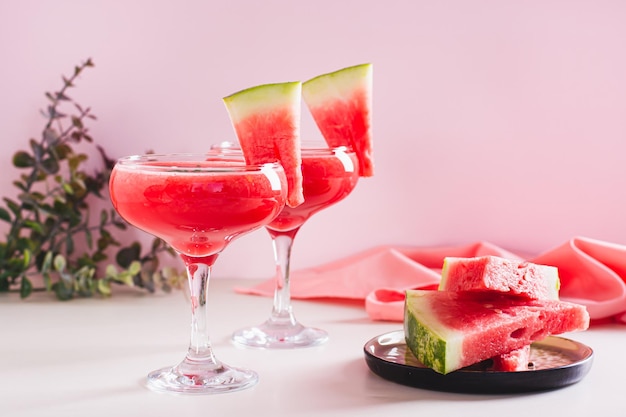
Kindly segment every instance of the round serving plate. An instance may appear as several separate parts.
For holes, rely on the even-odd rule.
[[[443,375],[421,364],[406,346],[404,332],[400,330],[374,337],[364,345],[365,362],[373,372],[381,377],[394,382],[414,387],[438,391],[488,394],[529,392],[551,390],[567,386],[579,382],[590,370],[593,360],[593,350],[584,344],[566,338],[552,336],[531,345],[530,362],[527,370],[511,372],[491,371],[487,361]]]

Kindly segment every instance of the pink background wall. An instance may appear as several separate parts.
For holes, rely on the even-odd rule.
[[[310,266],[380,244],[442,245],[487,240],[513,251],[539,253],[578,235],[626,244],[626,163],[626,1],[570,1],[454,0],[444,1],[232,0],[226,1],[154,0],[0,0],[0,164],[7,167],[13,153],[39,134],[44,121],[37,111],[47,103],[42,92],[60,88],[60,74],[69,74],[74,65],[91,56],[97,65],[82,76],[72,97],[91,107],[100,120],[91,125],[94,138],[114,157],[147,151],[200,151],[217,141],[235,138],[221,98],[244,87],[262,83],[302,79],[353,64],[371,61],[374,65],[374,120],[376,177],[363,180],[348,200],[316,216],[300,231],[294,250],[294,268]],[[262,229],[233,243],[216,265],[215,276],[265,277],[273,275],[272,252],[268,235]],[[15,172],[5,167],[0,182],[0,195],[13,195]],[[319,135],[305,112],[303,136]]]

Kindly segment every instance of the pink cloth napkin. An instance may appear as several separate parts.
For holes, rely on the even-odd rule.
[[[292,271],[290,282],[292,299],[317,298],[361,299],[365,301],[365,310],[372,320],[403,321],[404,289],[435,289],[439,282],[444,256],[467,257],[494,255],[512,259],[524,259],[524,257],[486,242],[477,242],[464,246],[446,246],[433,248],[381,246],[316,267]],[[580,237],[576,237],[559,246],[527,260],[535,263],[558,266],[561,283],[560,296],[562,300],[576,302],[586,306],[593,321],[611,318],[626,324],[626,246]],[[271,279],[251,288],[236,288],[236,292],[269,296],[274,294],[275,280]]]

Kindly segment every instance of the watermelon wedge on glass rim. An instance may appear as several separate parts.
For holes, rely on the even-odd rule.
[[[374,176],[374,166],[371,125],[372,103],[373,65],[368,63],[353,66],[317,76],[303,83],[302,88],[302,96],[315,122],[327,143],[331,148],[342,146],[349,146],[357,153],[360,167],[360,175],[364,177]]]
[[[300,143],[300,126],[302,83],[297,81],[260,85],[242,90],[223,98],[245,159],[250,164],[261,164],[279,160],[284,168],[288,184],[287,206],[296,207],[304,201],[302,182]]]

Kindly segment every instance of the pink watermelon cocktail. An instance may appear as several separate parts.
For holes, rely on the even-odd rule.
[[[350,194],[357,184],[359,177],[359,164],[357,154],[349,148],[342,146],[333,149],[322,147],[317,148],[301,147],[301,161],[304,202],[295,207],[285,206],[279,215],[271,222],[266,227],[272,239],[276,258],[276,289],[274,297],[274,303],[270,317],[262,324],[237,330],[233,335],[233,340],[237,343],[245,346],[267,348],[294,348],[314,346],[325,342],[329,337],[324,330],[305,326],[298,322],[293,313],[290,301],[290,254],[294,239],[303,224],[314,214],[340,201]]]
[[[165,173],[154,168],[154,164],[140,168],[118,164],[112,172],[111,181],[111,199],[115,208],[124,219],[135,226],[166,241],[182,255],[197,257],[213,255],[223,250],[228,241],[243,233],[262,226],[275,216],[285,203],[285,178],[272,173],[271,177],[266,176],[268,171],[251,171],[244,168],[238,169],[228,168],[228,161],[210,171],[205,170],[212,162],[194,163],[183,161],[162,163],[160,167],[176,166],[179,170]]]
[[[304,202],[296,207],[285,206],[276,219],[266,226],[271,235],[283,233],[293,234],[315,213],[340,201],[350,194],[355,187],[359,178],[358,161],[356,154],[344,147],[339,147],[334,149],[318,148],[303,148],[301,152],[302,158],[303,188]]]
[[[276,162],[257,165],[247,164],[242,157],[208,154],[172,154],[126,157],[117,161],[110,178],[110,197],[115,208],[121,216],[131,224],[166,241],[181,255],[187,270],[191,311],[191,339],[185,358],[176,366],[161,368],[148,374],[147,386],[156,391],[183,393],[218,393],[244,389],[253,386],[259,379],[254,371],[231,367],[218,360],[213,352],[208,332],[207,292],[212,267],[221,251],[236,237],[266,224],[280,212],[287,199],[287,180],[283,167]]]

